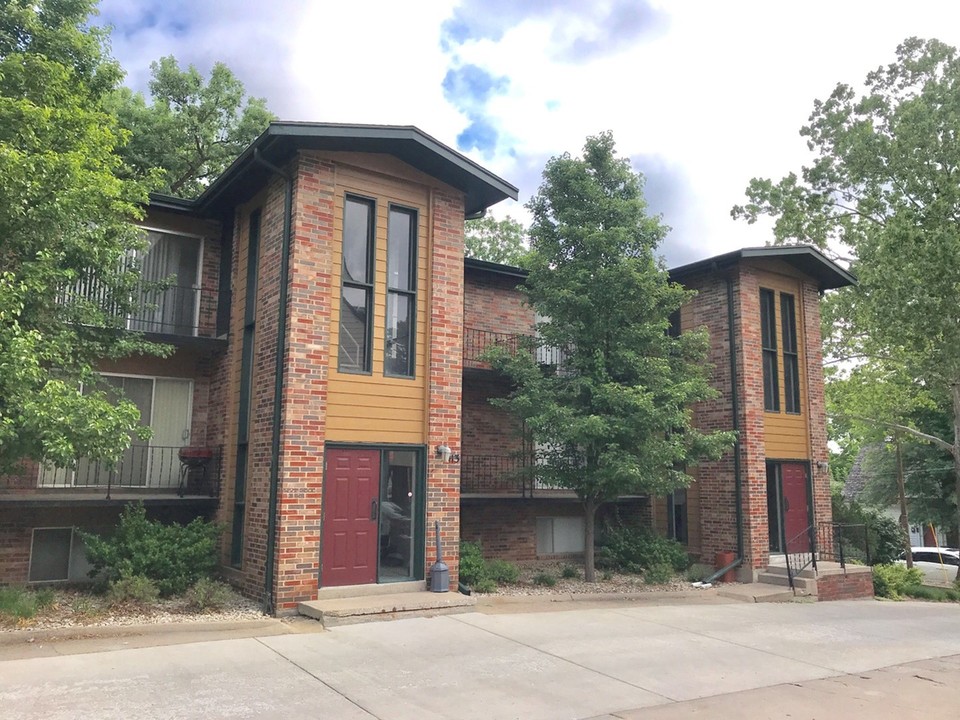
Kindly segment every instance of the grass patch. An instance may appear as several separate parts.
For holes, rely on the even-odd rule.
[[[557,584],[557,579],[553,574],[545,572],[541,572],[534,576],[532,582],[537,585],[548,587],[553,587]]]
[[[943,588],[918,585],[904,587],[902,591],[903,595],[910,598],[940,602],[955,602],[960,601],[960,592],[953,588]]]
[[[55,598],[53,590],[49,588],[42,588],[35,590],[29,590],[23,587],[15,586],[0,587],[0,617],[8,618],[14,620],[24,620],[33,618],[37,613],[51,605]]]

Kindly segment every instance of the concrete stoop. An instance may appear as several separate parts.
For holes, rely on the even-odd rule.
[[[786,567],[779,565],[772,565],[759,573],[755,583],[720,588],[718,594],[722,597],[750,602],[785,602],[801,600],[814,601],[825,599],[872,597],[872,594],[854,592],[852,595],[837,595],[834,581],[843,575],[843,578],[870,575],[870,568],[850,565],[845,568],[834,562],[820,561],[815,572],[812,567],[805,568],[794,580],[794,590],[790,590],[790,582]],[[821,598],[818,589],[818,578],[833,588],[824,591],[828,597]]]
[[[326,628],[352,624],[418,617],[430,617],[439,615],[470,612],[476,604],[476,598],[453,592],[439,593],[420,591],[350,597],[326,598],[299,603],[298,610],[299,614],[318,620]]]

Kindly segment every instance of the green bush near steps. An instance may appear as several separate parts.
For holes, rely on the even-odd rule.
[[[494,592],[499,585],[509,584],[518,582],[520,574],[519,570],[515,564],[499,559],[484,560],[480,543],[461,541],[459,573],[460,582],[469,587],[476,592],[485,593]]]
[[[921,585],[923,580],[922,572],[916,568],[908,569],[905,565],[895,564],[888,564],[884,565],[874,565],[873,570],[873,577],[874,595],[878,597],[897,600],[902,598],[907,588]]]

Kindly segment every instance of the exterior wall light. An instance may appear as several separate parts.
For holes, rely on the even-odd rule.
[[[439,458],[443,460],[443,462],[449,462],[452,455],[452,451],[449,446],[442,444],[436,447],[435,453],[435,457]]]

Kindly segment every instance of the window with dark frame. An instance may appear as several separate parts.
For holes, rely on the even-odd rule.
[[[774,291],[766,289],[760,289],[760,305],[763,373],[764,407],[766,411],[776,412],[780,410],[777,354],[776,321],[776,304]]]
[[[796,319],[795,300],[792,294],[780,293],[784,379],[785,411],[788,413],[797,414],[801,413],[800,392],[799,365]]]
[[[684,545],[689,544],[688,527],[687,489],[678,489],[667,495],[667,507],[668,537]]]
[[[236,456],[236,466],[234,482],[234,501],[231,540],[230,564],[238,569],[242,564],[246,485],[249,455],[250,421],[252,401],[255,339],[256,335],[257,279],[261,222],[261,212],[258,208],[249,215],[248,243],[243,333],[242,337]]]
[[[387,284],[384,374],[390,376],[415,377],[415,323],[416,311],[417,211],[392,205],[389,210],[387,241]]]
[[[371,371],[372,321],[373,313],[375,204],[373,200],[348,195],[344,202],[343,228],[338,370],[344,372],[367,373]]]

